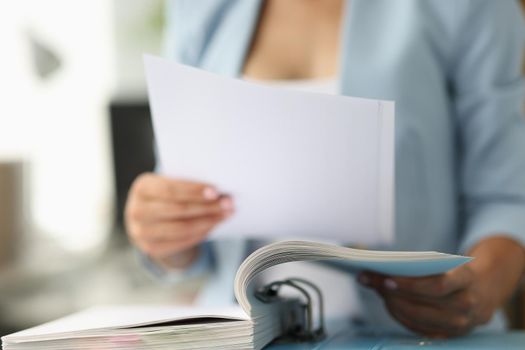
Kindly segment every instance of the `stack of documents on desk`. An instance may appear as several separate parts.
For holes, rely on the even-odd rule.
[[[254,344],[253,322],[240,307],[233,307],[216,309],[210,308],[202,309],[191,307],[153,306],[109,306],[94,308],[15,334],[3,338],[3,350],[40,349],[60,350],[91,349],[95,350],[112,349],[168,349],[172,350],[209,349],[247,349],[262,348],[263,344]],[[262,318],[256,322],[265,322]]]
[[[258,274],[273,266],[296,261],[324,261],[337,262],[339,267],[350,272],[368,270],[391,275],[422,276],[442,273],[469,261],[471,258],[434,252],[388,252],[361,250],[307,241],[282,241],[262,247],[247,257],[238,269],[234,285],[235,296],[241,306],[223,309],[175,307],[122,307],[96,308],[2,338],[4,350],[50,349],[59,350],[91,349],[95,350],[112,349],[140,350],[167,349],[261,349],[276,338],[304,325],[301,319],[302,302],[297,299],[277,298],[270,302],[255,297],[255,290],[252,282]]]

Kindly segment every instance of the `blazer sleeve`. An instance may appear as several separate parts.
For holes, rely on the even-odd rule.
[[[146,269],[157,279],[164,283],[171,284],[175,284],[188,279],[202,277],[207,275],[213,271],[214,261],[214,256],[213,247],[211,242],[205,242],[200,245],[199,254],[195,261],[186,269],[170,270],[163,268],[151,260],[147,255],[142,252],[138,252],[139,257]]]
[[[525,246],[525,122],[523,113],[524,103],[524,80],[522,74],[523,55],[525,48],[525,27],[520,6],[516,0],[478,0],[470,2],[459,31],[453,52],[452,85],[457,126],[458,167],[460,199],[463,221],[463,235],[460,242],[460,252],[464,253],[481,240],[492,235],[506,235]]]

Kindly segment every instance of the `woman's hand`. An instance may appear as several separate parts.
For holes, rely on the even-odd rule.
[[[140,175],[134,182],[128,196],[125,212],[125,221],[128,234],[134,244],[156,262],[167,268],[183,268],[189,265],[198,253],[197,246],[215,226],[233,213],[233,203],[230,197],[221,195],[212,185],[171,179],[150,173]]]
[[[494,312],[513,294],[525,269],[525,252],[522,246],[516,242],[504,237],[492,237],[482,241],[471,250],[468,255],[475,257],[473,261],[441,275],[417,278],[411,278],[387,276],[369,272],[362,273],[358,279],[361,284],[374,289],[383,297],[386,307],[394,318],[411,330],[429,337],[446,337],[459,336],[467,333],[476,326],[486,323],[490,320]]]

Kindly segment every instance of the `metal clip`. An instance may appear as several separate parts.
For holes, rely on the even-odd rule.
[[[280,337],[276,342],[313,342],[322,340],[325,336],[324,321],[324,309],[322,293],[316,285],[306,280],[298,278],[290,278],[285,280],[273,282],[261,288],[255,292],[255,297],[265,303],[270,303],[280,299],[278,293],[283,286],[288,286],[293,288],[302,294],[306,302],[300,302],[299,305],[302,311],[302,317],[286,330],[286,334]],[[311,294],[303,287],[306,286],[315,291],[319,304],[319,327],[314,330],[312,301]]]

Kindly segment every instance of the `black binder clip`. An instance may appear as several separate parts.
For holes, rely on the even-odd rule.
[[[288,286],[294,288],[305,298],[294,305],[297,307],[289,313],[288,319],[283,322],[285,326],[285,333],[275,341],[278,343],[303,342],[317,342],[325,338],[324,317],[324,310],[322,293],[318,287],[312,283],[306,280],[298,278],[290,278],[285,280],[273,282],[261,288],[255,292],[255,297],[265,303],[273,302],[279,299],[279,291],[284,286]],[[313,315],[312,298],[305,286],[313,290],[317,296],[319,307],[319,324],[317,329],[314,329]]]

